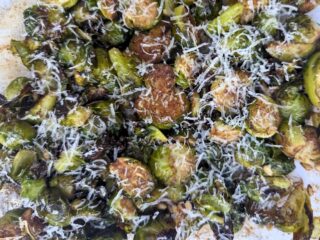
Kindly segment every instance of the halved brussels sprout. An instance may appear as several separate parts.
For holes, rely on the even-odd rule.
[[[237,3],[235,4],[230,6],[225,10],[216,18],[208,23],[207,31],[211,34],[227,30],[230,25],[235,23],[239,23],[241,20],[242,14],[243,16],[244,7],[242,3]]]
[[[121,191],[120,194],[118,192],[110,201],[110,207],[109,212],[114,215],[118,217],[123,221],[121,222],[129,221],[133,220],[136,216],[137,218],[137,209],[133,201],[129,198],[121,194]]]
[[[159,20],[159,18],[161,15],[160,9],[158,2],[154,0],[136,0],[134,1],[130,0],[128,3],[127,7],[124,9],[123,16],[124,23],[130,28],[134,28],[138,29],[145,30],[149,29],[156,25]]]
[[[213,213],[222,213],[227,214],[231,209],[231,204],[226,201],[223,197],[222,195],[215,195],[208,193],[201,195],[195,199],[195,206],[199,209],[201,213],[207,216]]]
[[[110,22],[106,24],[105,25],[103,29],[102,28],[103,34],[99,39],[104,43],[106,43],[112,46],[115,46],[120,45],[126,42],[128,38],[131,33],[131,31],[120,24],[115,22]]]
[[[67,171],[74,170],[76,169],[85,163],[84,158],[83,160],[82,155],[79,151],[75,150],[66,150],[68,151],[63,151],[60,155],[58,159],[54,162],[54,166],[55,170],[59,173],[63,173]]]
[[[28,114],[31,115],[31,119],[35,118],[36,119],[43,119],[47,116],[48,112],[52,111],[56,105],[57,97],[54,93],[49,93],[43,97],[29,110]]]
[[[176,232],[175,228],[174,223],[171,219],[169,219],[162,217],[157,218],[159,219],[153,219],[149,221],[149,223],[144,226],[139,227],[136,232],[134,236],[134,240],[143,240],[164,239],[174,239]]]
[[[281,114],[282,117],[286,119],[291,119],[297,122],[304,122],[305,119],[310,111],[312,106],[308,98],[301,91],[301,87],[297,84],[290,83],[290,84],[285,85],[279,89],[276,95],[276,99],[280,106],[279,105],[279,110]]]
[[[6,147],[12,149],[16,149],[20,147],[25,143],[27,143],[31,142],[36,135],[36,131],[30,124],[25,121],[17,120],[14,121],[1,123],[0,126],[0,144],[1,144]]]
[[[155,64],[152,70],[144,76],[144,82],[146,86],[154,90],[156,90],[162,92],[170,92],[174,90],[175,80],[175,75],[172,67],[166,64]]]
[[[303,75],[304,79],[304,84],[305,90],[312,104],[318,107],[320,107],[320,91],[319,93],[320,85],[319,86],[320,79],[320,52],[317,52],[310,57],[305,67]]]
[[[105,18],[109,20],[114,21],[118,16],[117,10],[117,6],[118,0],[98,0],[97,3],[97,5],[100,11]]]
[[[12,167],[10,172],[10,176],[15,180],[21,179],[22,178],[27,175],[28,175],[31,165],[37,160],[37,156],[36,152],[29,150],[20,150],[16,155],[13,160]]]
[[[84,71],[87,67],[91,67],[90,66],[91,59],[93,55],[92,45],[86,45],[80,42],[78,42],[75,40],[69,39],[65,41],[64,42],[63,46],[59,49],[58,56],[59,61],[63,64],[79,72],[80,72]]]
[[[186,114],[189,109],[189,102],[184,92],[179,92],[178,90],[174,90],[167,93],[155,90],[144,92],[139,96],[135,102],[135,107],[140,118],[152,124],[160,129],[169,129],[173,127],[173,125],[180,121],[185,113]]]
[[[282,145],[282,150],[287,156],[298,160],[302,163],[304,167],[308,168],[312,168],[314,167],[319,168],[320,154],[320,144],[317,132],[315,128],[308,126],[302,126],[295,122],[291,121],[284,121],[281,125],[279,129],[279,133],[277,134],[275,139],[278,144]]]
[[[21,197],[27,198],[33,201],[37,200],[41,198],[46,188],[46,184],[45,179],[38,179],[34,180],[30,179],[31,180],[24,180],[21,184],[21,194],[20,192]]]
[[[266,48],[266,51],[273,57],[281,61],[287,62],[291,62],[295,60],[296,59],[304,58],[308,56],[312,53],[315,48],[315,44],[311,43],[290,43],[272,42],[274,43],[270,43]]]
[[[25,77],[19,77],[10,82],[10,83],[7,87],[4,93],[4,95],[8,101],[10,101],[19,96],[21,92],[25,87],[25,86],[32,80]]]
[[[142,82],[141,78],[138,74],[136,67],[136,65],[133,58],[123,53],[118,49],[117,48],[113,48],[109,50],[109,57],[118,77],[118,82],[121,88],[121,91],[124,93],[131,89],[132,87],[141,86]]]
[[[185,183],[189,181],[196,168],[196,158],[194,150],[188,146],[178,143],[174,144],[167,144],[159,147],[153,152],[149,161],[149,165],[154,176],[166,185],[169,186],[178,186]]]
[[[66,175],[59,175],[54,177],[50,180],[49,185],[52,189],[53,188],[57,189],[61,195],[62,196],[69,199],[73,198],[75,193],[75,180],[74,176]]]
[[[65,33],[66,25],[68,20],[62,8],[55,6],[35,5],[26,9],[23,14],[24,16],[24,23],[27,34],[31,37],[38,40],[44,40],[50,38],[52,39],[59,38]],[[68,1],[74,1],[70,0]],[[59,29],[59,31],[56,30]]]
[[[229,113],[236,112],[242,107],[245,101],[246,94],[245,93],[246,88],[250,85],[251,82],[247,73],[242,71],[236,71],[232,76],[220,78],[218,78],[212,83],[211,88],[211,93],[213,97],[213,100],[216,106],[217,110],[221,112],[225,112]]]
[[[263,138],[268,138],[272,136],[276,133],[281,122],[281,118],[279,110],[277,106],[273,100],[269,97],[262,95],[257,98],[248,108],[249,113],[248,117],[246,121],[246,128],[247,132],[256,137]]]
[[[119,182],[118,183],[123,190],[131,197],[143,198],[154,189],[155,184],[152,176],[149,171],[147,167],[137,160],[130,158],[126,158],[122,157],[117,159],[114,163],[110,164],[109,170],[111,174],[117,178]]]
[[[162,21],[150,30],[149,32],[145,33],[142,32],[134,35],[131,40],[129,46],[130,51],[132,51],[135,56],[144,61],[150,63],[158,63],[162,61],[167,58],[170,54],[170,45],[172,40],[171,31],[171,27],[167,22]]]
[[[210,134],[210,139],[211,139],[216,142],[223,144],[230,143],[237,141],[241,138],[243,134],[242,130],[238,127],[234,127],[226,124],[222,121],[218,120],[219,121],[215,121],[214,124],[211,129]]]
[[[65,118],[61,121],[61,125],[67,126],[70,127],[80,127],[84,126],[87,122],[92,113],[92,112],[89,108],[81,107],[83,106],[79,106],[73,110],[70,111]]]
[[[45,0],[45,2],[51,4],[55,4],[63,7],[64,8],[70,8],[77,4],[78,0]]]
[[[121,128],[122,124],[122,118],[121,114],[117,111],[115,104],[111,101],[107,100],[102,100],[104,101],[97,101],[89,104],[88,106],[93,112],[95,114],[101,117],[106,122],[107,126],[107,130],[111,131],[112,132],[116,132]]]
[[[196,57],[194,54],[188,53],[189,54],[184,54],[177,57],[174,64],[174,70],[177,77],[176,80],[176,84],[180,86],[184,89],[190,87],[193,83],[195,79],[195,75],[199,69],[198,69],[196,61]]]

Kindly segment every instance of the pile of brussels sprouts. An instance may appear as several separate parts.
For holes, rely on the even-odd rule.
[[[295,168],[294,160],[298,161],[307,169],[320,170],[320,144],[318,130],[320,123],[320,27],[305,14],[317,6],[318,1],[265,0],[261,1],[205,0],[48,0],[24,10],[25,39],[11,41],[11,50],[32,73],[32,78],[20,77],[11,82],[0,99],[0,194],[19,195],[20,208],[9,210],[0,220],[0,238],[46,239],[125,239],[132,234],[135,240],[158,239],[195,239],[203,229],[212,229],[212,239],[232,239],[247,218],[259,224],[271,225],[285,232],[293,233],[295,239],[319,238],[319,219],[313,217],[308,191],[303,188],[303,183],[291,180],[288,176]]]

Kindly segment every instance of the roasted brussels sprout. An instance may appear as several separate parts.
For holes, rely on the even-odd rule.
[[[203,194],[196,199],[195,204],[196,202],[196,207],[200,209],[201,212],[205,215],[209,215],[213,213],[228,213],[231,209],[231,205],[224,199],[222,195],[215,195],[207,193],[208,194]]]
[[[76,150],[70,150],[66,151],[63,151],[60,155],[58,159],[54,162],[54,166],[55,170],[59,173],[62,173],[66,171],[74,170],[81,166],[81,165],[85,163],[80,152]]]
[[[220,32],[228,29],[229,25],[235,23],[239,23],[243,14],[244,8],[243,4],[241,3],[237,3],[235,4],[230,6],[219,15],[218,17],[213,20],[209,22],[208,26],[207,31],[212,34],[213,33]]]
[[[46,183],[44,179],[38,179],[34,180],[30,179],[28,180],[24,180],[21,184],[21,191],[20,195],[25,198],[27,198],[32,201],[38,200],[41,197],[44,192],[46,188]]]
[[[117,6],[118,0],[97,0],[97,5],[103,16],[107,19],[113,21],[118,17],[117,8]]]
[[[250,142],[247,146],[247,144],[244,146],[239,146],[235,154],[235,160],[243,166],[247,168],[256,168],[261,167],[266,163],[268,159],[269,149],[263,146],[264,145],[259,145],[254,142]]]
[[[245,90],[250,84],[250,80],[248,75],[246,72],[238,71],[237,72],[228,77],[218,78],[212,83],[211,88],[211,93],[213,97],[214,102],[218,111],[230,113],[237,112],[241,106],[242,107],[245,101]]]
[[[269,97],[265,96],[259,96],[248,108],[249,113],[248,117],[246,121],[246,130],[252,135],[256,137],[263,138],[268,138],[272,136],[276,133],[281,122],[281,118],[279,110],[277,106],[273,100]]]
[[[6,99],[10,101],[19,96],[21,92],[31,80],[32,79],[29,79],[24,77],[21,77],[14,79],[7,87],[4,93],[4,95],[6,98]]]
[[[196,160],[195,153],[193,149],[186,145],[182,145],[179,143],[174,144],[167,144],[159,147],[153,152],[149,161],[149,165],[152,171],[153,175],[166,185],[169,186],[177,186],[188,182],[195,170],[196,164]]]
[[[172,239],[175,237],[176,233],[173,221],[170,219],[164,218],[158,218],[160,219],[150,220],[150,222],[144,226],[138,228],[134,237],[134,240],[150,240],[162,238],[168,239]]]
[[[184,54],[182,55],[177,57],[175,61],[174,68],[175,73],[177,77],[176,82],[176,84],[180,86],[184,89],[189,87],[193,85],[193,83],[195,80],[195,75],[198,71],[199,70],[197,66],[196,61],[195,55],[191,54]]]
[[[145,75],[143,80],[144,80],[145,85],[150,88],[158,91],[166,93],[166,92],[170,92],[174,89],[175,81],[175,77],[174,72],[171,66],[164,64],[155,64],[150,72]]]
[[[52,111],[54,108],[57,100],[57,96],[53,93],[49,93],[43,97],[29,110],[27,118],[28,116],[30,119],[31,120],[43,119],[47,116],[48,112]]]
[[[1,123],[0,126],[0,144],[1,144],[6,147],[12,149],[16,149],[20,147],[25,143],[27,143],[31,142],[36,135],[36,131],[30,124],[25,121],[19,120],[15,120],[17,121],[5,122]]]
[[[85,125],[92,113],[92,112],[89,108],[85,108],[85,107],[80,106],[70,111],[67,115],[61,122],[62,125],[70,127],[81,127]]]
[[[305,67],[303,75],[304,79],[304,84],[305,90],[312,104],[318,107],[320,106],[320,96],[318,92],[319,86],[318,80],[320,75],[320,52],[316,52],[318,53],[313,54],[308,61]]]
[[[311,109],[311,104],[307,97],[308,96],[305,96],[301,90],[301,86],[300,85],[291,83],[291,84],[284,85],[283,87],[279,89],[276,95],[277,102],[279,103],[279,110],[281,114],[282,117],[286,119],[291,119],[294,121],[299,122],[303,122],[307,116]]]
[[[279,129],[279,133],[277,134],[275,139],[278,144],[282,145],[282,151],[289,157],[299,160],[305,167],[310,168],[316,167],[319,168],[317,163],[320,158],[320,144],[317,132],[315,128],[308,126],[302,126],[295,122],[291,121],[284,121],[281,125]]]
[[[109,57],[118,77],[118,82],[121,88],[121,91],[124,93],[136,86],[141,86],[141,77],[138,75],[135,62],[134,59],[129,56],[122,53],[119,49],[113,48],[109,50]]]
[[[103,29],[103,34],[100,38],[100,40],[104,43],[106,43],[112,46],[115,46],[120,45],[126,42],[131,33],[131,31],[118,23],[114,22],[110,22],[106,24]]]
[[[28,150],[20,150],[16,155],[13,160],[10,176],[15,180],[23,179],[25,176],[29,174],[29,170],[31,166],[37,159],[37,155],[34,151]]]
[[[123,190],[131,197],[143,198],[152,191],[155,185],[153,178],[148,169],[148,168],[141,163],[137,160],[131,158],[127,158],[121,157],[123,158],[118,158],[115,162],[110,165],[109,169],[110,173],[118,179],[118,183]]]
[[[133,36],[130,42],[129,47],[130,51],[136,56],[142,60],[146,62],[154,63],[158,63],[162,61],[167,58],[170,54],[170,50],[169,48],[172,40],[171,33],[171,28],[169,24],[163,21],[151,29],[147,34],[142,32],[137,34]]]
[[[210,134],[210,138],[214,141],[222,144],[235,142],[239,140],[243,134],[240,128],[238,127],[234,127],[226,124],[222,121],[219,120],[215,122],[211,129]]]
[[[151,28],[156,25],[159,20],[159,18],[161,14],[158,2],[153,0],[138,0],[134,1],[130,0],[128,3],[127,7],[124,9],[123,16],[124,23],[130,28],[134,28],[142,30],[146,30]]]
[[[110,213],[113,214],[118,217],[124,222],[125,221],[130,221],[137,217],[137,210],[135,205],[133,201],[129,198],[121,194],[121,191],[119,195],[119,193],[110,200]]]

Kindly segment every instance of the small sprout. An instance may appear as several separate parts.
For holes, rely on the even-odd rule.
[[[266,13],[261,12],[257,17],[256,24],[258,29],[259,29],[264,33],[267,35],[275,36],[277,32],[279,27],[279,23],[277,17],[273,15],[270,15]]]
[[[36,131],[30,124],[25,121],[16,120],[16,121],[7,122],[3,123],[0,124],[0,144],[1,144],[6,147],[12,149],[16,149],[20,147],[25,143],[27,143],[31,142],[36,135]]]
[[[189,54],[184,54],[177,57],[175,61],[174,68],[175,73],[177,77],[176,82],[176,84],[180,86],[184,89],[189,87],[193,85],[195,79],[195,75],[198,71],[199,70],[197,66],[195,55],[188,53]]]
[[[97,3],[97,5],[100,11],[105,18],[109,20],[113,21],[118,17],[117,8],[117,4],[118,0],[98,0]]]
[[[235,142],[239,140],[242,136],[243,135],[242,131],[239,127],[235,127],[228,125],[221,121],[216,121],[212,127],[210,133],[210,138],[214,141],[218,143],[223,144]]]
[[[193,149],[187,146],[177,143],[175,144],[167,144],[159,147],[153,152],[149,161],[149,165],[154,176],[166,185],[169,186],[178,186],[187,182],[188,182],[195,170],[196,166],[196,157]]]
[[[292,62],[296,59],[305,58],[311,54],[315,48],[315,44],[305,43],[290,43],[272,42],[266,47],[266,51],[273,57],[281,61],[288,62]]]
[[[317,52],[310,57],[305,67],[303,75],[304,79],[304,84],[305,90],[312,104],[317,107],[320,107],[320,95],[319,90],[320,84],[319,86],[320,72],[320,52]]]
[[[29,180],[24,180],[21,185],[21,197],[27,198],[32,201],[33,201],[37,200],[41,198],[46,188],[46,183],[44,179],[31,180],[31,179]]]
[[[299,85],[290,83],[290,85],[285,85],[279,89],[276,95],[277,102],[279,103],[279,110],[281,114],[282,117],[286,119],[292,119],[293,121],[300,122],[304,122],[305,119],[310,111],[312,106],[308,98],[301,91],[301,89]]]
[[[277,176],[275,177],[265,177],[266,180],[269,186],[273,187],[271,188],[285,189],[285,190],[290,188],[292,185],[292,181],[288,178],[284,176]]]
[[[10,176],[15,180],[17,180],[23,178],[27,175],[29,174],[29,170],[33,163],[37,160],[37,156],[35,152],[34,151],[26,150],[20,150],[16,155],[13,160],[12,167],[10,172]]]
[[[160,8],[157,1],[151,0],[136,0],[134,1],[130,0],[126,9],[124,9],[123,16],[124,23],[130,28],[133,28],[142,30],[146,30],[150,29],[154,26],[156,25],[159,20],[161,13],[159,10]]]
[[[61,125],[62,125],[70,127],[81,127],[85,125],[89,119],[92,113],[92,112],[89,108],[81,107],[83,106],[79,106],[75,109],[70,111],[65,118],[61,121]]]
[[[239,23],[243,14],[244,8],[243,4],[239,3],[235,3],[237,4],[232,5],[222,12],[218,17],[213,20],[209,22],[208,27],[207,29],[209,33],[213,33],[220,32],[224,30],[228,30],[228,28],[231,24],[238,23]]]
[[[53,188],[57,189],[61,195],[62,196],[68,199],[73,198],[75,193],[75,185],[74,180],[75,180],[73,176],[65,175],[59,175],[54,177],[50,180],[49,185],[52,189]]]
[[[215,213],[222,213],[227,214],[231,209],[231,205],[224,199],[222,195],[214,195],[209,193],[205,193],[195,199],[195,204],[202,214],[208,216]]]
[[[108,44],[112,46],[115,46],[120,45],[126,42],[128,38],[131,33],[131,31],[118,23],[114,22],[109,22],[104,26],[103,31],[104,34],[100,37],[101,41]]]
[[[121,91],[124,93],[131,89],[132,87],[141,86],[142,82],[141,78],[138,74],[136,67],[136,63],[135,63],[133,58],[123,53],[118,49],[117,48],[113,48],[109,50],[109,57],[118,77],[120,88],[121,86]]]
[[[114,197],[110,199],[110,207],[109,212],[117,217],[119,217],[120,218],[122,222],[129,221],[133,220],[136,216],[137,218],[137,209],[133,201],[129,198],[121,194],[121,192],[118,192]]]
[[[154,189],[155,184],[152,176],[149,171],[147,167],[138,161],[134,159],[121,157],[116,160],[115,162],[110,165],[109,169],[111,174],[116,177],[119,182],[120,187],[131,197],[139,197],[143,198]]]
[[[27,78],[23,77],[19,77],[10,82],[10,83],[7,87],[4,93],[4,95],[8,101],[10,101],[19,96],[21,92],[31,80]]]
[[[76,169],[85,163],[84,159],[82,158],[82,154],[78,151],[71,150],[67,151],[63,151],[60,155],[58,159],[54,162],[54,169],[59,173],[63,173],[67,171],[75,170]]]
[[[69,8],[70,8],[76,5],[78,1],[79,0],[45,0],[45,2],[51,4],[55,4],[61,6],[66,9]]]
[[[115,105],[112,101],[106,100],[102,100],[104,101],[97,101],[89,104],[88,107],[92,110],[94,114],[100,116],[105,122],[107,126],[107,130],[115,133],[119,131],[122,125],[123,120],[121,115],[117,110]]]
[[[260,96],[250,105],[248,109],[249,113],[248,117],[246,121],[246,128],[247,132],[256,137],[263,138],[268,138],[272,136],[276,133],[281,122],[281,118],[280,113],[278,108],[270,97],[264,96]]]
[[[51,93],[49,93],[40,99],[29,111],[29,115],[31,115],[31,118],[35,118],[44,119],[50,111],[52,111],[56,105],[57,97],[55,94]]]
[[[136,240],[167,239],[172,239],[176,234],[174,223],[171,219],[167,219],[163,217],[161,219],[160,217],[157,219],[153,219],[149,221],[149,223],[144,226],[139,227],[136,232],[133,239]]]
[[[245,95],[244,93],[246,89],[251,83],[248,75],[246,72],[238,71],[230,77],[219,78],[214,81],[211,86],[211,93],[215,104],[218,111],[223,112],[231,113],[233,112],[237,112],[240,107],[242,107],[245,101]]]
[[[279,128],[279,132],[276,136],[275,140],[276,140],[277,144],[282,145],[282,149],[283,153],[289,157],[299,160],[303,165],[305,167],[309,169],[314,167],[319,168],[319,164],[317,164],[320,158],[320,144],[317,133],[316,128],[309,126],[302,126],[295,122],[290,122],[284,121]]]
[[[79,72],[83,72],[86,68],[90,66],[91,59],[92,55],[92,49],[91,45],[86,45],[79,43],[78,43],[74,40],[69,39],[65,41],[63,46],[59,49],[58,56],[59,61],[64,65],[68,67],[70,67],[70,69],[74,69]]]
[[[168,23],[164,22],[160,22],[159,24],[152,28],[149,32],[145,33],[142,32],[134,35],[131,40],[129,46],[130,51],[136,56],[140,59],[146,62],[151,63],[158,63],[162,61],[167,58],[170,54],[170,45],[172,40],[171,31],[171,27]]]

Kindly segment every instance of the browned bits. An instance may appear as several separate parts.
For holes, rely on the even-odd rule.
[[[135,103],[135,106],[139,116],[143,119],[150,119],[154,125],[162,129],[169,128],[188,110],[187,98],[185,94],[177,91],[163,92],[156,90],[150,90],[139,96]]]
[[[154,186],[154,182],[152,176],[148,170],[143,164],[138,161],[134,159],[128,158],[118,158],[115,162],[111,164],[109,169],[111,174],[115,176],[119,180],[119,184],[127,194],[131,197],[144,197],[153,190]]]
[[[173,69],[169,65],[163,64],[155,64],[153,70],[151,71],[146,75],[145,75],[144,79],[146,86],[156,90],[158,90],[162,92],[167,92],[171,91],[174,87],[175,83],[175,75]]]
[[[165,57],[169,55],[169,47],[171,40],[171,25],[162,22],[153,28],[147,33],[143,33],[141,32],[134,36],[133,37],[129,45],[129,49],[138,57],[142,60],[146,62],[154,63],[158,63],[162,61]]]

